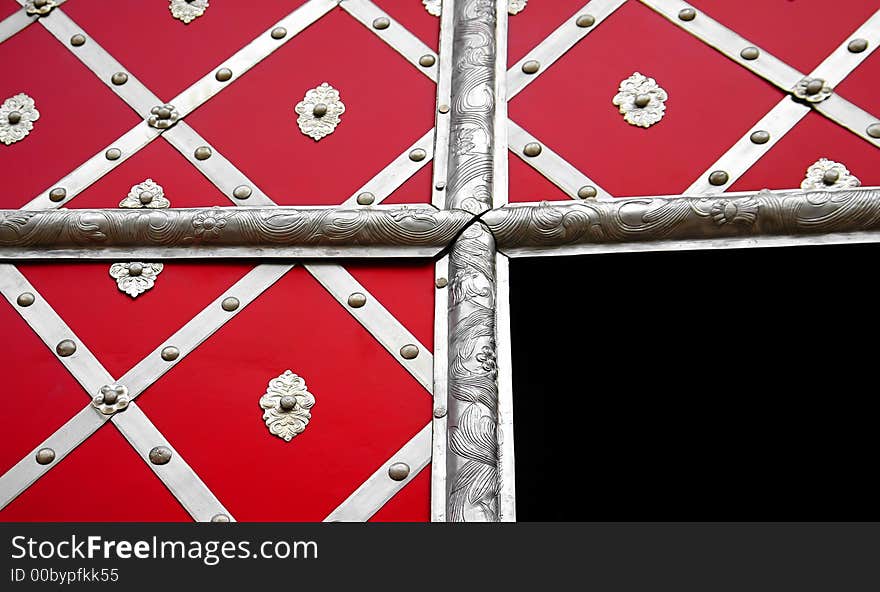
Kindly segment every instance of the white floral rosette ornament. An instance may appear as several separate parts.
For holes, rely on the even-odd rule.
[[[284,373],[270,381],[266,393],[261,397],[259,404],[264,410],[263,419],[270,432],[288,442],[296,436],[305,430],[311,418],[310,409],[315,405],[315,397],[307,390],[305,380],[287,369]]]
[[[159,273],[163,270],[164,266],[162,263],[153,263],[132,262],[128,263],[115,263],[111,265],[109,273],[112,278],[116,279],[119,290],[134,298],[152,288]]]
[[[0,141],[7,145],[17,142],[26,137],[33,128],[33,124],[40,116],[33,99],[24,93],[20,93],[5,100],[0,108]]]
[[[170,0],[169,9],[173,17],[187,24],[204,14],[209,5],[208,0]]]
[[[341,102],[338,90],[337,90],[325,82],[316,88],[307,91],[303,100],[296,105],[294,110],[298,115],[297,122],[303,134],[307,135],[317,141],[332,133],[340,122],[340,115],[345,112],[345,105]]]
[[[661,120],[665,111],[665,102],[668,97],[667,93],[658,85],[654,79],[635,72],[632,76],[622,81],[619,86],[619,92],[614,96],[612,103],[619,107],[619,112],[623,115],[626,122],[632,125],[647,128]]]
[[[119,207],[123,208],[136,209],[142,208],[161,209],[170,207],[170,201],[165,197],[163,187],[149,178],[144,181],[131,187],[129,194],[119,203]]]
[[[861,182],[856,176],[852,175],[848,169],[844,164],[824,158],[821,158],[809,167],[806,172],[806,176],[801,184],[801,188],[807,190],[818,190],[847,188],[860,186]]]

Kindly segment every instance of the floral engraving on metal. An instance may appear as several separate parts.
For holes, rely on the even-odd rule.
[[[119,290],[135,298],[139,295],[152,288],[158,275],[163,270],[164,265],[160,263],[153,263],[131,262],[129,263],[115,263],[111,265],[109,272],[110,276],[116,280]]]
[[[665,112],[665,102],[668,98],[666,91],[659,86],[654,79],[643,75],[635,71],[632,76],[620,82],[619,91],[614,97],[612,103],[619,107],[619,112],[623,115],[626,122],[632,125],[647,128],[661,120]]]
[[[164,191],[162,187],[149,178],[143,182],[133,186],[128,194],[119,204],[120,208],[135,209],[148,208],[155,209],[170,208],[170,201],[164,195]]]
[[[33,128],[33,124],[40,116],[33,99],[24,93],[20,93],[12,97],[6,99],[0,107],[0,139],[5,145],[9,145],[25,138]]]
[[[259,404],[265,410],[263,416],[266,425],[270,432],[288,442],[305,430],[311,418],[310,409],[315,405],[315,398],[307,389],[304,379],[287,369],[283,374],[269,381],[266,393],[261,397]]]
[[[42,16],[47,14],[62,3],[64,0],[28,0],[24,3],[24,7],[28,15]]]
[[[809,167],[806,172],[806,176],[801,184],[801,188],[807,190],[818,190],[835,189],[857,187],[861,185],[860,181],[856,176],[852,175],[844,164],[824,158],[821,158]]]
[[[295,111],[298,115],[297,122],[303,134],[307,135],[317,141],[330,134],[334,131],[340,122],[340,115],[345,112],[345,106],[340,99],[339,91],[325,82],[319,86],[306,92],[304,99],[295,106]]]
[[[168,104],[154,106],[150,111],[150,115],[147,119],[147,123],[152,127],[159,129],[167,129],[174,125],[179,118],[179,113],[173,105]]]
[[[728,224],[750,226],[756,221],[759,207],[758,203],[755,199],[749,198],[739,200],[717,199],[712,205],[710,212],[713,219],[718,226],[722,226]]]
[[[441,0],[422,0],[424,6],[428,13],[434,16],[440,16],[442,12]],[[522,11],[526,6],[528,0],[508,0],[508,14],[515,15]]]
[[[234,213],[216,206],[212,209],[198,212],[194,217],[192,221],[192,225],[194,233],[193,241],[207,240],[219,237],[226,225],[228,220]]]
[[[818,103],[830,97],[833,92],[833,88],[822,79],[816,78],[805,77],[796,84],[792,91],[793,96],[798,99],[812,103]]]
[[[92,400],[91,405],[105,415],[111,415],[119,411],[126,409],[130,401],[128,394],[128,390],[125,386],[117,384],[109,384],[101,387],[100,391]]]
[[[208,0],[170,0],[169,9],[173,17],[187,24],[196,18],[202,16],[209,5]]]

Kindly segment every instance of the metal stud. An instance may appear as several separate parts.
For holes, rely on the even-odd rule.
[[[438,108],[439,112],[444,114],[449,112],[450,111],[450,107],[449,106],[445,104],[441,104]]]
[[[373,193],[367,192],[362,192],[357,196],[356,200],[359,205],[370,205],[374,203],[375,197]]]
[[[409,157],[411,161],[417,162],[421,161],[425,159],[427,155],[426,151],[420,148],[416,148],[409,153]]]
[[[711,185],[716,186],[721,186],[727,183],[729,179],[729,175],[725,171],[717,170],[710,173],[709,177],[709,181]]]
[[[76,343],[69,339],[65,339],[57,344],[56,349],[57,354],[61,357],[68,357],[72,355],[77,349]]]
[[[443,191],[445,189],[446,185],[444,181],[438,181],[435,185],[435,189],[439,191]]]
[[[316,103],[313,108],[312,113],[316,118],[320,118],[327,114],[328,108],[325,103]]]
[[[527,156],[531,157],[535,157],[542,153],[542,147],[539,143],[535,142],[531,142],[524,145],[523,153]]]
[[[43,465],[49,464],[54,461],[56,455],[53,449],[49,448],[40,448],[37,452],[35,457],[38,464]]]
[[[589,14],[585,14],[579,16],[576,21],[576,24],[578,27],[585,28],[591,27],[595,22],[595,17]]]
[[[444,406],[439,406],[433,410],[433,413],[434,417],[439,419],[445,417],[447,414],[447,410]]]
[[[238,299],[234,297],[227,297],[221,302],[221,306],[224,311],[230,312],[234,311],[239,308],[240,303]]]
[[[849,42],[847,46],[848,51],[852,53],[860,53],[866,50],[868,46],[868,40],[861,38],[856,38]]]
[[[597,197],[597,189],[593,186],[588,185],[582,187],[578,190],[577,194],[580,199],[589,199]]]
[[[770,133],[764,130],[757,130],[750,135],[750,139],[752,143],[757,144],[764,144],[768,142],[770,138]]]
[[[30,306],[35,302],[35,295],[29,292],[24,292],[18,296],[16,302],[21,307],[28,307]]]
[[[639,108],[643,108],[647,107],[650,103],[651,97],[647,94],[638,94],[634,100],[634,105]]]
[[[412,344],[407,344],[400,348],[400,354],[402,358],[408,360],[415,359],[419,353],[419,349],[416,345]]]
[[[229,523],[230,519],[228,515],[224,514],[216,514],[211,518],[211,522],[216,523]]]
[[[287,35],[287,30],[283,27],[277,27],[272,30],[270,34],[273,39],[279,40],[283,38]]]
[[[56,187],[49,192],[49,199],[54,202],[58,202],[63,200],[66,196],[66,190],[60,187]]]
[[[86,40],[85,36],[81,34],[76,34],[71,37],[70,42],[71,46],[77,47],[81,46],[85,44]]]
[[[875,123],[868,126],[866,130],[867,135],[873,138],[880,138],[880,123]]]
[[[387,29],[390,25],[390,20],[386,17],[380,17],[373,20],[372,25],[374,29],[381,30]]]
[[[12,111],[8,114],[7,119],[8,123],[12,125],[16,125],[21,122],[22,117],[20,111]]]
[[[105,153],[105,158],[112,161],[116,160],[120,158],[122,154],[121,150],[117,148],[109,148]]]
[[[683,21],[693,21],[696,15],[696,11],[692,8],[686,8],[681,10],[680,10],[678,14],[678,18]]]
[[[364,306],[366,302],[366,296],[362,293],[357,292],[353,293],[349,296],[347,301],[349,306],[353,308],[359,308]]]
[[[746,60],[754,60],[758,58],[760,54],[759,49],[753,46],[750,46],[743,49],[740,53],[741,57]]]
[[[194,156],[196,159],[201,161],[210,158],[212,155],[212,150],[207,146],[199,146],[194,152]]]
[[[231,69],[227,68],[220,68],[215,75],[216,80],[222,82],[229,81],[232,77],[232,73]]]
[[[155,465],[166,465],[171,459],[172,455],[172,451],[168,448],[164,446],[158,446],[150,449],[149,456],[150,462]]]
[[[238,199],[242,200],[247,199],[252,195],[252,188],[247,185],[241,185],[236,187],[233,191],[233,196]]]
[[[180,353],[178,348],[173,346],[167,346],[161,350],[161,358],[165,361],[173,361],[177,359]]]
[[[388,470],[389,477],[393,480],[397,481],[401,481],[405,479],[409,476],[410,472],[410,468],[408,464],[402,462],[398,462],[391,465]]]
[[[113,84],[118,86],[123,85],[127,82],[128,78],[127,74],[123,72],[117,72],[112,75],[111,80]]]
[[[430,67],[434,65],[436,61],[435,56],[428,54],[421,56],[419,60],[419,64],[424,67]]]
[[[834,169],[830,169],[825,172],[823,176],[822,181],[825,185],[833,185],[839,180],[840,176],[839,172]]]
[[[522,71],[527,74],[534,74],[538,72],[540,68],[540,63],[536,60],[529,60],[522,65]]]
[[[445,277],[439,277],[435,280],[435,284],[436,288],[440,289],[445,288],[448,284],[448,279]]]
[[[825,83],[823,79],[814,78],[808,81],[806,85],[806,93],[809,95],[815,95],[821,92],[823,88]]]

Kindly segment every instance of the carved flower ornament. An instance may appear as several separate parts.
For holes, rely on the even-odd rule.
[[[5,100],[0,108],[0,141],[7,145],[17,142],[25,138],[33,128],[33,124],[40,116],[33,99],[24,93],[20,93]]]
[[[434,16],[440,16],[442,11],[441,0],[422,0],[423,5],[428,13]],[[508,0],[508,14],[515,15],[522,11],[526,6],[528,0]]]
[[[23,4],[27,14],[30,15],[42,16],[47,14],[62,3],[64,0],[28,0]]]
[[[110,276],[117,280],[118,289],[134,298],[152,288],[159,273],[163,270],[164,266],[162,263],[153,263],[132,262],[128,263],[115,263],[111,265],[109,272]]]
[[[125,386],[117,384],[109,384],[101,387],[100,391],[92,400],[92,406],[99,410],[103,415],[111,415],[119,411],[126,409],[130,401],[128,394],[128,390]]]
[[[170,201],[164,195],[164,191],[161,185],[155,183],[152,179],[148,178],[144,182],[134,185],[127,196],[119,203],[119,207],[132,209],[147,208],[158,209],[170,207]]]
[[[196,239],[206,240],[218,237],[223,229],[226,225],[231,213],[219,207],[216,207],[198,212],[193,218],[192,222]]]
[[[619,86],[619,92],[614,96],[612,103],[619,107],[619,112],[623,115],[626,122],[632,125],[647,128],[661,120],[665,112],[665,102],[668,97],[666,91],[659,86],[654,79],[635,72],[632,76],[622,81]]]
[[[818,190],[837,189],[853,187],[857,187],[861,185],[860,181],[856,176],[852,175],[848,169],[844,164],[824,158],[821,158],[809,167],[806,172],[806,176],[801,184],[801,188],[807,190]]]
[[[265,410],[263,416],[266,425],[270,432],[288,442],[296,436],[305,430],[311,418],[310,409],[315,405],[315,398],[307,389],[304,379],[286,369],[284,373],[270,381],[266,392],[259,401],[260,406]]]
[[[187,24],[196,18],[202,16],[209,5],[208,0],[170,0],[169,9],[173,17]]]
[[[317,141],[330,134],[334,131],[340,122],[340,117],[345,111],[345,106],[340,99],[339,91],[325,82],[319,86],[306,92],[303,100],[296,105],[294,110],[298,115],[297,122],[303,134],[307,135]]]

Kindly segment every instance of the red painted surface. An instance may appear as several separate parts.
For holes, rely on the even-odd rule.
[[[14,0],[2,0],[0,3],[0,19],[4,19],[21,9],[21,5],[20,5]]]
[[[426,11],[423,4],[419,1],[405,2],[398,0],[374,0],[374,3],[402,25],[407,30],[418,38],[435,52],[438,50],[440,18],[433,16]]]

